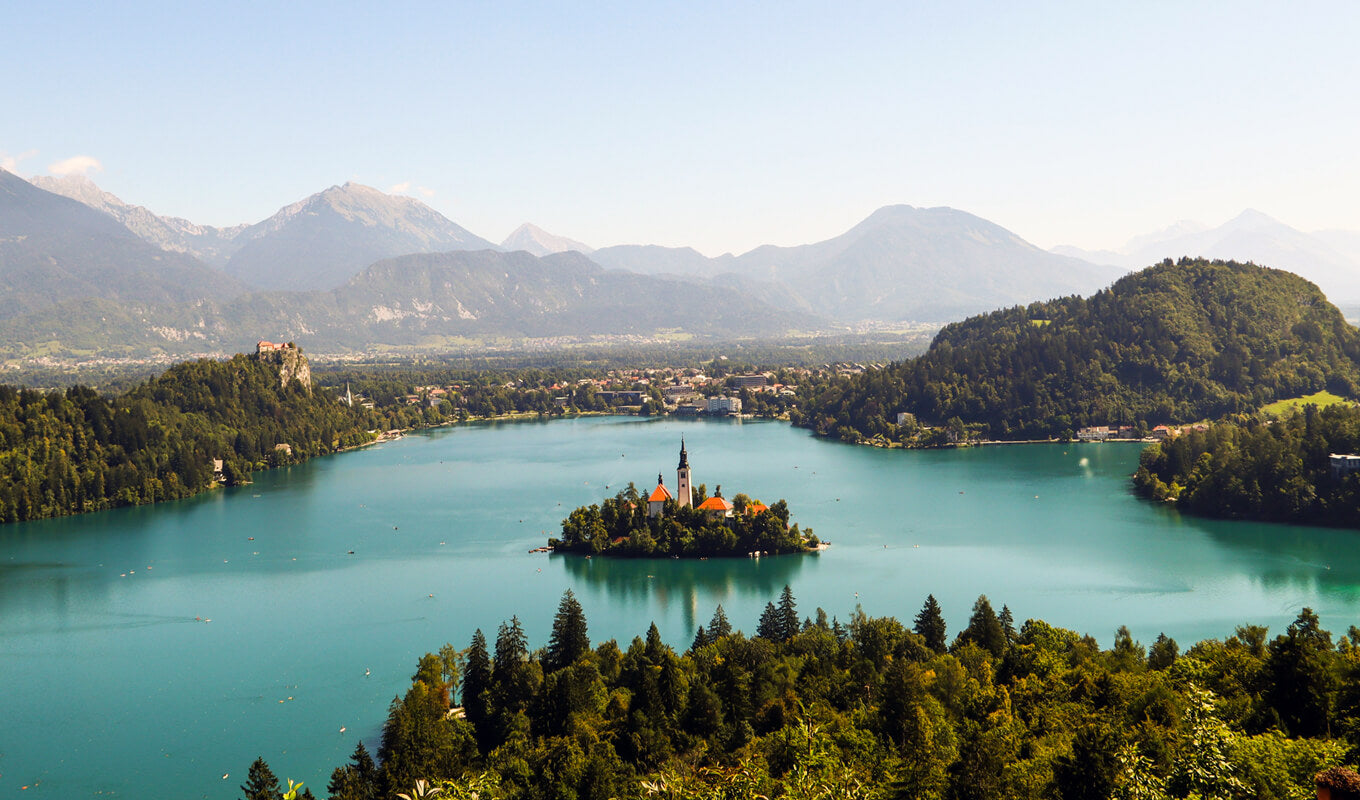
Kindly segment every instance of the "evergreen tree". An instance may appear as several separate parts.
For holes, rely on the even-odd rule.
[[[527,637],[516,615],[508,622],[503,622],[499,628],[495,648],[495,652],[490,681],[495,688],[507,687],[512,681],[528,655]]]
[[[914,622],[914,631],[924,639],[927,646],[938,654],[946,651],[946,627],[940,608],[933,594],[929,594]]]
[[[1148,653],[1147,663],[1149,668],[1155,670],[1163,670],[1173,665],[1179,654],[1179,648],[1175,640],[1166,636],[1164,632],[1159,634]]]
[[[1329,632],[1321,628],[1319,617],[1309,608],[1304,608],[1285,633],[1270,644],[1266,668],[1271,680],[1266,699],[1293,736],[1315,737],[1329,733],[1331,712],[1334,701],[1335,679],[1332,668],[1334,653]]]
[[[282,792],[279,782],[274,774],[261,756],[253,762],[248,771],[247,782],[240,787],[243,793],[244,800],[281,800]]]
[[[759,620],[756,635],[770,641],[782,641],[782,633],[777,609],[772,602],[768,602]]]
[[[731,635],[732,629],[721,603],[716,608],[708,626],[708,635],[711,642]]]
[[[479,743],[484,747],[490,738],[489,720],[491,715],[490,702],[490,692],[492,677],[492,666],[483,632],[478,628],[474,633],[467,654],[466,667],[463,676],[461,696],[466,717],[476,730]]]
[[[777,609],[777,628],[779,641],[787,642],[794,638],[800,631],[800,623],[797,613],[795,600],[790,587],[787,583],[783,588]]]
[[[327,787],[331,800],[378,800],[380,789],[378,772],[374,761],[361,740],[357,744],[350,763],[334,770]]]
[[[980,595],[974,606],[968,625],[957,637],[956,645],[971,642],[988,651],[995,657],[999,657],[1005,652],[1006,640],[1004,628],[985,595]]]
[[[568,666],[590,649],[586,620],[582,608],[570,588],[563,593],[555,619],[547,651],[544,658],[544,668],[548,673]]]
[[[1012,613],[1007,605],[1003,604],[1002,610],[998,617],[1000,623],[1002,627],[1006,643],[1008,647],[1016,642],[1017,631],[1014,625],[1014,619]]]
[[[704,628],[701,624],[697,629],[695,637],[691,645],[691,651],[697,650],[705,646],[710,642]]]

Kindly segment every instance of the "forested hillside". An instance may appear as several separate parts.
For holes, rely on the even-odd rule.
[[[915,427],[896,425],[897,413],[910,411],[921,424],[974,426],[984,438],[1013,439],[1056,436],[1092,424],[1156,425],[1191,421],[1255,409],[1274,400],[1326,389],[1351,398],[1360,384],[1360,335],[1314,285],[1289,273],[1248,264],[1185,259],[1163,263],[1128,276],[1089,298],[1069,297],[994,312],[944,327],[924,356],[831,382],[811,397],[800,423],[851,442],[875,438],[914,442]]]
[[[46,393],[0,385],[0,521],[13,522],[186,497],[204,489],[214,480],[212,459],[223,460],[226,483],[246,481],[252,470],[300,460],[371,440],[368,421],[358,411],[339,404],[328,391],[306,387],[295,380],[282,387],[278,368],[242,354],[226,361],[204,360],[184,363],[118,397],[105,397],[82,385]]]
[[[1310,405],[1281,421],[1253,417],[1214,424],[1206,430],[1191,430],[1170,441],[1149,446],[1143,453],[1133,483],[1141,495],[1158,500],[1175,499],[1179,508],[1207,515],[1360,527],[1360,473],[1333,475],[1328,454],[1360,452],[1360,408],[1339,405],[1323,409]]]
[[[592,647],[584,611],[569,591],[561,601],[546,649],[531,650],[518,618],[500,625],[492,646],[479,629],[462,652],[449,645],[421,659],[405,697],[393,700],[375,759],[362,743],[328,781],[332,800],[410,797],[426,781],[447,797],[514,798],[791,798],[895,798],[968,800],[1112,798],[1311,798],[1315,773],[1353,763],[1360,736],[1360,629],[1335,642],[1308,608],[1273,640],[1261,626],[1241,625],[1229,639],[1201,641],[1184,653],[1164,635],[1146,649],[1121,627],[1110,650],[1102,650],[1094,639],[1032,619],[1016,630],[1007,609],[999,614],[980,596],[966,628],[949,645],[940,608],[930,596],[911,626],[857,612],[845,625],[822,612],[801,617],[788,586],[778,602],[767,605],[754,638],[735,630],[720,607],[684,650],[664,644],[655,626],[623,647],[611,640]],[[246,798],[277,798],[276,780],[262,759],[251,770]]]

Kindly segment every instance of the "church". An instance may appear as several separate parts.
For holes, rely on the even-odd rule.
[[[658,473],[658,484],[648,497],[648,518],[657,517],[663,513],[665,503],[670,500],[675,500],[680,507],[693,507],[694,493],[691,470],[684,441],[682,437],[677,476],[677,489],[674,495],[665,485],[663,476]],[[697,510],[705,512],[714,518],[730,518],[734,516],[735,507],[732,502],[716,493],[697,506]],[[746,510],[753,515],[767,508],[762,504],[756,501]]]

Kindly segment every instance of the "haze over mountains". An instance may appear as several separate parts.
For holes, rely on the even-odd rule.
[[[1349,231],[1325,231],[1305,233],[1256,210],[1249,209],[1219,226],[1211,228],[1195,221],[1181,221],[1166,229],[1136,237],[1119,250],[1087,251],[1072,247],[1053,248],[1055,252],[1095,262],[1133,269],[1155,263],[1165,258],[1185,256],[1247,261],[1296,273],[1316,283],[1333,303],[1360,304],[1360,233]]]
[[[257,338],[290,337],[314,352],[394,347],[445,349],[492,337],[502,340],[562,337],[688,335],[722,338],[763,337],[839,328],[866,320],[944,322],[1006,306],[1097,290],[1131,269],[1223,242],[1201,228],[1185,227],[1132,244],[1128,253],[1095,253],[1087,259],[1042,250],[989,221],[951,208],[884,207],[839,237],[796,247],[762,246],[747,253],[710,258],[692,249],[627,244],[597,249],[526,223],[496,246],[416,200],[351,183],[314,194],[255,224],[215,228],[157,214],[108,194],[85,178],[35,178],[31,184],[0,170],[0,351],[11,357],[39,352],[183,352],[246,347]],[[1269,256],[1291,255],[1360,292],[1360,276],[1349,275],[1343,249],[1360,252],[1360,235],[1338,232],[1310,237],[1259,215],[1243,215],[1232,230],[1258,236],[1238,239],[1242,247],[1272,245]]]

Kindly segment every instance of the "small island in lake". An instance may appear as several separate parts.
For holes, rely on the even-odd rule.
[[[702,484],[694,488],[687,452],[682,439],[675,494],[668,489],[659,473],[656,488],[644,498],[633,484],[600,504],[577,508],[562,523],[562,538],[549,538],[548,547],[553,551],[628,557],[666,557],[753,556],[814,552],[826,546],[811,531],[789,523],[789,509],[783,498],[769,507],[740,493],[727,500],[718,486],[711,498]]]

